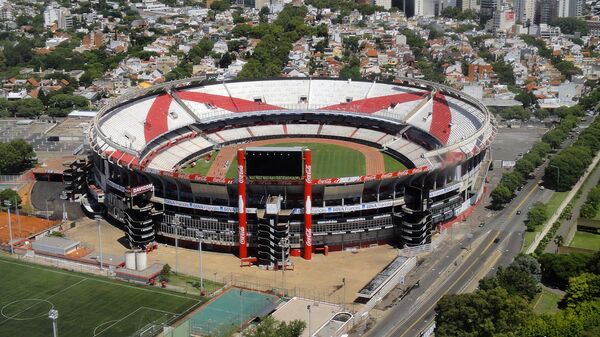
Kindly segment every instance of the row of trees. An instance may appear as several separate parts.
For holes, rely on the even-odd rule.
[[[565,149],[553,157],[546,168],[544,178],[545,183],[550,187],[559,191],[565,191],[570,189],[580,178],[591,163],[594,157],[600,149],[600,120],[596,119],[589,127],[582,131],[577,140],[573,145]]]
[[[523,157],[516,162],[515,169],[509,172],[504,173],[499,183],[491,194],[491,198],[492,207],[496,209],[500,209],[514,198],[515,192],[521,187],[528,176],[532,173],[534,169],[541,165],[550,151],[551,150],[550,145],[542,141],[535,144],[530,151],[526,153]]]
[[[556,114],[562,117],[561,122],[554,128],[546,133],[542,138],[541,142],[536,143],[529,152],[516,162],[515,169],[502,175],[500,182],[491,194],[491,198],[492,207],[496,209],[500,209],[514,198],[515,192],[535,169],[543,163],[546,157],[552,149],[558,149],[567,138],[569,134],[577,124],[578,116],[582,116],[585,112],[582,106],[578,104],[572,107],[557,109]],[[571,154],[567,153],[557,160],[554,159],[559,155],[553,157],[545,172],[544,181],[550,187],[554,187],[558,180],[556,174],[561,169],[561,182],[562,178],[564,161],[569,159]],[[586,130],[578,138],[586,139],[585,143],[593,142],[595,138],[591,136],[596,134]],[[579,164],[585,164],[587,156],[583,156]],[[569,182],[573,179],[569,176],[565,183]],[[557,169],[556,165],[562,163],[561,168]],[[568,170],[569,169],[565,169],[565,174]],[[600,131],[598,136],[600,140]]]
[[[5,98],[0,98],[0,117],[37,117],[45,113],[54,117],[63,117],[75,109],[84,109],[89,108],[90,103],[88,99],[82,96],[67,94],[55,93],[51,95],[40,95],[39,98],[27,98],[15,101],[10,101]]]
[[[592,257],[578,254],[562,255],[543,254],[537,258],[527,255],[520,255],[506,268],[500,267],[495,276],[481,279],[478,290],[473,293],[457,295],[446,295],[438,303],[436,309],[436,336],[470,337],[475,336],[523,336],[528,337],[597,336],[600,331],[600,252]],[[539,280],[545,285],[558,286],[567,292],[560,304],[561,310],[553,314],[537,314],[533,312],[531,302],[541,290]]]
[[[0,173],[12,175],[20,173],[27,169],[31,168],[34,163],[36,156],[31,145],[23,140],[14,140],[6,143],[0,143]]]
[[[591,189],[587,196],[586,201],[581,208],[580,213],[580,217],[588,219],[593,219],[597,214],[600,207],[600,184]]]

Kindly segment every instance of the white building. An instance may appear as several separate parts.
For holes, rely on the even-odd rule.
[[[558,16],[560,17],[583,16],[584,0],[559,0],[559,5]]]
[[[516,15],[516,21],[526,24],[528,22],[533,23],[535,12],[535,0],[515,0],[514,5],[514,11]]]
[[[49,27],[56,23],[58,29],[62,29],[64,30],[73,27],[73,20],[70,12],[68,8],[62,7],[58,7],[57,3],[50,3],[45,9],[43,14],[44,18],[44,26]]]

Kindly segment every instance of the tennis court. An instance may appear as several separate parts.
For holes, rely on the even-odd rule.
[[[228,332],[238,331],[240,326],[257,317],[265,316],[276,308],[280,301],[279,297],[252,291],[235,288],[231,288],[222,295],[199,310],[193,315],[190,321],[191,330],[195,333],[212,336],[223,335]]]

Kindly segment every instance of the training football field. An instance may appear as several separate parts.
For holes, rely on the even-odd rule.
[[[150,330],[153,326],[176,319],[180,315],[200,304],[200,297],[165,291],[160,289],[119,282],[17,261],[6,257],[0,257],[0,275],[1,280],[0,295],[0,336],[10,336],[45,337],[52,336],[52,325],[47,313],[51,308],[59,311],[58,328],[59,337],[95,336],[128,337],[140,330]]]

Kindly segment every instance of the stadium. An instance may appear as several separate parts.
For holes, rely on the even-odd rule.
[[[105,204],[106,215],[122,225],[132,246],[141,246],[157,241],[193,247],[201,240],[206,249],[236,253],[243,260],[273,267],[290,254],[310,259],[313,253],[389,243],[412,247],[429,243],[436,230],[468,213],[482,197],[491,159],[490,144],[496,133],[495,121],[482,103],[450,87],[418,79],[406,78],[389,83],[332,79],[288,78],[210,83],[200,77],[162,84],[123,95],[100,110],[88,135],[92,151],[88,181],[90,203]]]

